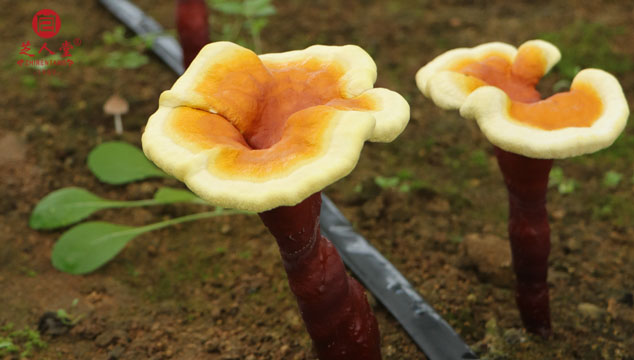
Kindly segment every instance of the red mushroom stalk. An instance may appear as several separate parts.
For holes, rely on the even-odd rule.
[[[495,152],[509,195],[509,218],[508,229],[513,261],[513,268],[516,275],[516,292],[515,297],[522,321],[528,331],[547,337],[551,334],[549,299],[549,292],[547,282],[548,260],[550,249],[550,230],[546,205],[546,196],[549,174],[554,160],[542,159],[535,159],[512,153],[495,147]]]
[[[210,42],[209,34],[208,11],[204,0],[177,0],[176,23],[179,39],[183,52],[183,63],[186,68],[195,57],[203,46]]]
[[[549,173],[554,160],[594,152],[611,145],[625,127],[629,111],[623,92],[618,82],[612,75],[596,69],[584,69],[573,80],[570,91],[557,94],[543,100],[535,87],[539,80],[560,58],[560,52],[551,44],[537,39],[525,43],[517,49],[504,43],[491,43],[468,49],[455,49],[441,55],[419,70],[416,77],[419,89],[439,106],[448,109],[459,109],[463,117],[476,120],[483,133],[492,144],[509,194],[509,232],[514,270],[516,275],[516,300],[523,324],[528,331],[547,337],[551,334],[551,329],[547,277],[550,246],[550,231],[546,206],[546,195]]]
[[[320,359],[376,360],[381,358],[378,324],[366,299],[363,287],[354,279],[347,274],[341,258],[331,242],[320,234],[319,217],[321,202],[321,194],[316,193],[297,205],[279,207],[259,214],[262,220],[277,240],[291,290],[296,297],[302,317]]]
[[[333,245],[321,235],[319,230],[320,190],[348,174],[355,167],[365,140],[389,142],[402,132],[409,119],[409,106],[401,96],[386,89],[372,88],[376,75],[376,66],[367,53],[355,46],[313,46],[301,51],[260,55],[228,42],[206,44],[171,89],[161,95],[157,112],[150,117],[142,140],[145,154],[160,167],[183,181],[200,197],[217,206],[257,212],[277,241],[292,291],[295,295],[303,318],[320,360],[381,359],[380,340],[377,323],[360,284],[347,275],[342,261]]]

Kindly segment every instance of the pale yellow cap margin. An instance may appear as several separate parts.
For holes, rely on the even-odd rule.
[[[571,127],[554,130],[545,130],[523,124],[514,119],[509,115],[510,99],[503,91],[496,87],[488,86],[478,88],[470,95],[460,109],[460,114],[467,119],[475,119],[483,133],[491,143],[507,151],[534,158],[551,159],[560,159],[594,152],[609,146],[615,141],[625,127],[629,113],[629,108],[621,87],[616,78],[607,72],[596,69],[585,69],[576,75],[571,86],[572,90],[579,84],[585,84],[590,86],[600,98],[603,105],[603,111],[599,118],[589,127]]]
[[[431,98],[436,105],[444,109],[459,109],[473,89],[469,85],[472,79],[468,76],[449,70],[461,62],[471,60],[479,60],[492,54],[505,57],[512,63],[519,50],[512,45],[499,42],[491,42],[471,48],[459,48],[448,51],[440,55],[420,69],[416,75],[416,82],[419,89],[425,96]],[[557,48],[544,40],[532,40],[524,43],[519,49],[531,47],[540,50],[545,65],[542,73],[546,74],[559,60],[561,56]]]
[[[521,45],[519,49],[507,44],[496,42],[483,44],[473,48],[463,48],[451,50],[437,57],[419,70],[416,75],[417,86],[424,95],[432,99],[437,106],[446,109],[459,109],[463,117],[476,120],[480,128],[491,143],[505,150],[530,157],[548,159],[563,158],[591,153],[610,146],[624,129],[629,115],[629,109],[621,87],[617,80],[607,72],[595,69],[586,69],[577,74],[572,84],[586,83],[594,89],[603,102],[603,112],[590,128],[574,127],[555,130],[544,130],[523,124],[509,116],[510,99],[502,90],[491,86],[483,86],[473,90],[469,85],[472,78],[449,69],[463,61],[480,59],[493,53],[507,57],[512,63],[519,50],[530,47],[541,50],[544,63],[543,73],[546,74],[561,58],[560,52],[554,45],[542,40],[530,40]]]
[[[376,66],[369,55],[358,46],[313,46],[304,50],[259,56],[265,62],[280,62],[315,58],[321,61],[337,61],[346,71],[339,84],[344,96],[350,98],[360,95],[371,96],[377,106],[376,111],[348,111],[332,109],[334,113],[333,126],[327,130],[329,144],[323,152],[282,177],[266,180],[230,179],[222,174],[212,174],[210,165],[220,153],[220,146],[196,152],[177,143],[165,128],[173,108],[179,106],[192,106],[200,109],[209,103],[195,95],[191,99],[186,98],[196,82],[196,73],[213,71],[213,65],[230,60],[230,54],[239,50],[236,44],[222,42],[207,45],[169,92],[170,96],[162,96],[159,102],[159,109],[150,117],[142,138],[143,149],[147,157],[163,170],[184,182],[196,194],[213,205],[249,211],[260,212],[281,206],[295,205],[314,193],[349,174],[355,167],[365,141],[391,141],[402,132],[409,120],[409,105],[402,96],[390,90],[372,87],[376,78]],[[207,111],[214,112],[211,108],[207,107]],[[229,52],[223,55],[225,48]]]

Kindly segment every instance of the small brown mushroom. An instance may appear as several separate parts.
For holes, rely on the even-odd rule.
[[[126,114],[129,110],[129,106],[127,101],[116,93],[109,97],[103,106],[103,110],[105,114],[114,116],[114,120],[115,130],[118,135],[121,135],[123,131],[121,115]]]

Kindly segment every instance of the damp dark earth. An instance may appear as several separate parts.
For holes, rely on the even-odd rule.
[[[302,49],[314,44],[358,44],[372,56],[378,67],[377,85],[402,93],[411,106],[411,119],[405,131],[392,143],[366,143],[355,171],[325,191],[361,235],[377,248],[482,359],[634,359],[634,131],[629,124],[611,147],[593,154],[555,161],[547,195],[552,244],[548,267],[553,333],[548,341],[524,331],[514,300],[514,280],[507,231],[507,194],[492,147],[476,127],[455,112],[439,109],[417,89],[414,77],[419,68],[447,50],[499,40],[517,46],[530,39],[547,39],[562,51],[562,60],[538,85],[543,97],[566,88],[580,68],[601,68],[617,76],[632,109],[634,92],[634,3],[629,1],[497,1],[460,0],[382,1],[364,0],[266,1],[276,10],[253,19],[232,11],[229,1],[214,0],[209,3],[211,40],[231,40],[265,53]],[[73,275],[56,270],[51,261],[53,246],[66,229],[39,231],[28,226],[34,206],[51,191],[66,187],[81,187],[105,199],[125,201],[151,199],[160,187],[185,188],[172,178],[152,178],[121,185],[101,183],[86,164],[90,150],[107,141],[123,141],[140,148],[143,129],[149,116],[156,110],[160,93],[170,87],[178,77],[150,51],[148,42],[123,27],[98,1],[0,1],[0,82],[0,283],[0,359],[317,359],[288,284],[275,241],[256,215],[232,214],[183,223],[138,235],[109,263],[87,275]],[[102,210],[87,219],[138,227],[211,209],[208,205],[194,203]],[[422,359],[426,358],[384,306],[369,294],[369,301],[379,321],[383,359]],[[174,1],[137,0],[135,4],[175,36]],[[37,36],[31,18],[42,9],[52,9],[62,18],[59,33],[50,39]],[[128,112],[121,114],[122,134],[116,133],[113,115],[104,113],[104,104],[115,94],[127,102]],[[73,61],[62,66],[29,65],[25,60]],[[64,57],[64,46],[72,56]],[[26,44],[32,57],[24,54]]]

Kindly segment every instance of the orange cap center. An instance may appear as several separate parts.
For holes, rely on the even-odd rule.
[[[469,82],[470,91],[482,85],[491,85],[499,88],[505,92],[511,100],[509,112],[512,117],[522,123],[545,130],[554,130],[569,127],[590,127],[601,114],[603,107],[602,101],[592,87],[586,84],[578,84],[569,91],[560,93],[543,100],[535,88],[545,69],[545,61],[538,49],[527,47],[518,52],[512,64],[504,55],[492,54],[478,60],[463,61],[451,69],[470,76],[478,80]]]
[[[168,124],[169,130],[179,142],[195,152],[219,146],[221,153],[210,166],[224,176],[264,180],[280,176],[325,150],[328,145],[326,135],[335,125],[337,110],[371,110],[376,106],[371,97],[362,95],[351,99],[342,98],[339,81],[344,72],[335,64],[325,65],[316,60],[310,60],[302,63],[279,65],[265,64],[271,77],[263,81],[247,74],[252,70],[257,73],[258,69],[249,69],[246,63],[240,70],[240,74],[226,74],[232,77],[231,86],[235,89],[258,89],[250,92],[246,90],[238,95],[245,98],[237,102],[235,92],[224,92],[220,89],[211,89],[209,83],[201,85],[208,93],[213,92],[215,98],[234,106],[245,106],[234,113],[241,119],[227,118],[200,110],[184,107],[174,108]]]

